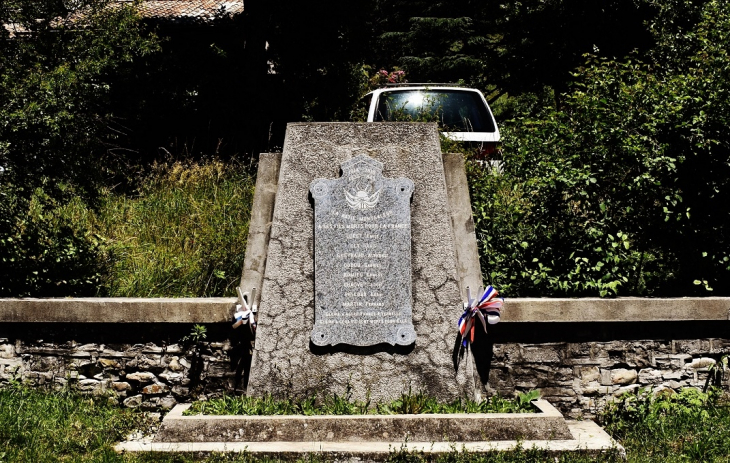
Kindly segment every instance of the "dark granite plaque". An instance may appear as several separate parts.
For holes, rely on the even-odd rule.
[[[315,244],[315,323],[311,336],[312,342],[317,346],[344,344],[365,346],[383,343],[409,345],[415,341],[416,335],[412,322],[411,267],[411,223],[410,200],[415,184],[408,178],[389,179],[382,176],[383,164],[365,155],[359,155],[341,164],[343,175],[337,179],[315,179],[309,187],[315,203],[314,214]]]

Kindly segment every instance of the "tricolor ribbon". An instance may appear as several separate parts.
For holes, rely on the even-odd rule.
[[[248,292],[242,292],[240,287],[236,287],[239,298],[238,303],[236,306],[236,311],[233,316],[234,320],[233,329],[237,328],[243,324],[247,324],[248,323],[252,333],[255,333],[257,324],[256,321],[256,317],[257,307],[254,300],[256,295],[256,288],[253,288],[251,294]]]
[[[462,341],[462,346],[466,347],[468,343],[474,342],[475,327],[477,318],[481,323],[486,334],[487,332],[487,324],[495,324],[499,322],[503,303],[503,298],[497,298],[499,294],[492,286],[488,286],[482,293],[481,287],[478,293],[482,295],[477,298],[472,298],[470,287],[467,287],[467,302],[463,304],[465,310],[458,322],[458,326]]]

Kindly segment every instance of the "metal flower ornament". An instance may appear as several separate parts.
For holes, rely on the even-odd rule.
[[[462,346],[466,347],[474,341],[474,337],[477,318],[482,325],[485,333],[487,333],[487,324],[495,324],[500,321],[501,313],[504,300],[492,286],[488,286],[484,291],[480,288],[477,298],[472,298],[470,287],[467,287],[467,297],[468,301],[464,303],[464,312],[461,316],[458,323]]]

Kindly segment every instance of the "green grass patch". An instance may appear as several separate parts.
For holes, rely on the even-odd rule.
[[[243,266],[255,180],[243,166],[214,160],[202,163],[182,162],[155,165],[149,174],[139,180],[138,194],[130,196],[109,191],[104,192],[98,211],[93,211],[80,201],[72,202],[61,212],[81,228],[91,230],[99,242],[105,270],[98,295],[124,297],[195,297],[234,296]]]
[[[67,461],[72,462],[115,461],[116,455],[113,449],[115,443],[125,438],[127,433],[135,429],[145,429],[152,423],[144,414],[110,404],[107,397],[85,397],[67,389],[59,391],[35,390],[16,384],[12,384],[0,390],[0,462],[30,462],[37,463]]]
[[[190,408],[183,413],[187,416],[199,414],[210,415],[352,415],[375,414],[381,415],[400,414],[474,413],[530,413],[536,411],[530,401],[539,397],[539,392],[535,391],[519,395],[513,400],[497,396],[481,401],[459,399],[445,403],[423,393],[404,392],[398,399],[389,402],[372,404],[370,400],[353,400],[349,390],[343,395],[335,395],[322,398],[314,396],[303,399],[275,399],[270,396],[259,397],[229,396],[203,401],[194,402]]]
[[[147,430],[152,421],[143,414],[111,404],[105,397],[88,397],[67,389],[59,391],[35,390],[11,383],[0,390],[0,462],[41,462],[155,462],[186,463],[201,460],[199,455],[183,454],[116,454],[112,446],[134,430]],[[728,462],[730,453],[730,407],[717,391],[704,394],[695,390],[687,389],[679,393],[666,392],[657,394],[644,390],[624,396],[606,409],[601,421],[606,430],[626,448],[629,462],[653,463],[699,461],[706,462]],[[465,452],[455,445],[452,452],[436,456],[394,448],[387,461],[394,462],[471,463],[515,463],[520,462],[561,463],[622,462],[617,452],[594,455],[575,453],[558,456],[524,445],[508,452],[481,454]],[[265,461],[279,461],[275,458],[258,458],[245,454],[213,454],[202,460],[211,463]],[[299,461],[314,463],[326,461],[316,454]]]
[[[716,389],[711,389],[707,394],[692,388],[687,388],[678,393],[668,390],[662,391],[656,394],[648,389],[642,389],[634,393],[625,395],[620,399],[607,407],[603,417],[602,424],[609,433],[628,449],[629,461],[638,462],[730,462],[730,402]]]

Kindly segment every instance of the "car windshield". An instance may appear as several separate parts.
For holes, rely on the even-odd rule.
[[[445,131],[466,132],[495,132],[493,121],[482,99],[478,93],[469,91],[449,90],[397,90],[385,92],[380,96],[375,121],[436,121]]]

